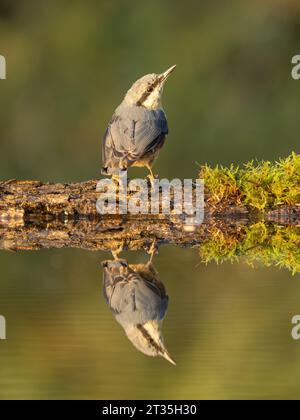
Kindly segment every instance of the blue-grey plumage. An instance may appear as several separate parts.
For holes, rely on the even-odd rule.
[[[168,298],[164,286],[158,278],[153,266],[149,266],[148,270],[143,273],[138,269],[144,265],[129,266],[125,260],[118,260],[114,261],[108,261],[104,262],[104,295],[118,322],[123,326],[127,323],[134,324],[143,324],[151,320],[161,321],[165,315],[168,304]]]
[[[124,329],[128,337],[137,349],[148,355],[155,356],[159,355],[165,358],[172,363],[175,363],[164,346],[161,330],[162,321],[166,313],[168,304],[168,297],[165,288],[158,275],[152,263],[133,265],[128,265],[127,260],[120,259],[113,261],[103,261],[103,290],[105,298],[116,319]]]
[[[161,100],[164,84],[170,73],[174,70],[175,66],[173,66],[162,74],[149,74],[136,81],[126,94],[124,99],[115,111],[113,116],[104,134],[102,146],[102,159],[103,163],[102,174],[109,175],[118,176],[121,170],[126,170],[132,166],[144,166],[148,168],[153,178],[152,167],[153,163],[164,143],[168,130],[168,126],[166,116],[162,108]]]
[[[104,136],[103,145],[103,173],[110,175],[118,175],[120,171],[126,170],[131,166],[144,166],[141,162],[152,164],[163,144],[168,131],[167,121],[163,110],[148,110],[144,108],[133,105],[129,107],[123,102],[116,110]]]

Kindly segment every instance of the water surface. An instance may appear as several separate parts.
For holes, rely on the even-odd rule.
[[[145,398],[299,398],[300,370],[300,343],[291,339],[291,318],[300,312],[300,289],[299,274],[292,276],[288,270],[259,266],[251,269],[245,262],[204,265],[200,264],[197,249],[162,246],[155,258],[154,263],[165,285],[170,298],[168,310],[163,326],[165,343],[178,364],[174,367],[162,358],[150,358],[139,352],[133,347],[109,310],[102,294],[102,272],[101,261],[110,257],[108,253],[68,249],[31,252],[1,252],[0,257],[2,271],[0,287],[0,311],[7,319],[7,340],[0,342],[1,373],[0,378],[0,398],[124,398],[128,399]],[[121,255],[132,262],[145,262],[148,257],[144,252],[125,252]]]

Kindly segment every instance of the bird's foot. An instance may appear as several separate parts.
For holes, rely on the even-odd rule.
[[[115,183],[118,188],[121,188],[121,186],[124,186],[124,182],[128,179],[126,177],[127,173],[127,169],[121,169],[118,175],[114,174],[113,173],[111,180]]]
[[[149,174],[146,178],[150,183],[151,187],[154,188],[155,184],[155,180],[158,180],[158,175]]]
[[[112,178],[111,178],[114,183],[117,184],[118,187],[120,182],[120,177],[117,175],[112,175]]]
[[[152,242],[152,243],[148,251],[147,252],[150,256],[150,258],[148,262],[148,265],[152,264],[153,259],[155,254],[159,253],[158,252],[158,244],[156,239],[155,238]]]
[[[115,249],[111,250],[112,255],[115,260],[119,260],[120,258],[119,259],[119,254],[123,251],[125,243],[123,240],[120,245]]]

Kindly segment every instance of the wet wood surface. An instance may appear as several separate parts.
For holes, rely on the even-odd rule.
[[[66,184],[60,183],[44,183],[37,181],[21,181],[12,180],[0,183],[0,250],[35,250],[43,248],[63,248],[67,247],[91,250],[107,250],[114,249],[122,244],[128,250],[147,249],[155,239],[158,244],[168,243],[184,246],[193,246],[202,242],[209,234],[210,226],[217,226],[221,229],[230,230],[238,230],[242,226],[262,217],[268,223],[280,223],[286,225],[300,226],[300,206],[286,207],[280,207],[268,210],[264,215],[260,215],[245,207],[238,207],[234,206],[218,209],[209,205],[209,196],[205,196],[205,218],[204,223],[198,226],[189,225],[184,217],[176,215],[144,215],[102,216],[97,213],[96,204],[99,194],[96,190],[97,181],[93,180],[79,183]]]

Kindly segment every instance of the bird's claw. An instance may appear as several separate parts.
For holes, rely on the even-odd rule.
[[[153,260],[154,256],[154,255],[158,253],[158,244],[156,239],[155,238],[152,242],[150,247],[148,251],[147,252],[150,256],[150,258],[148,264],[151,264]]]
[[[117,249],[111,250],[112,255],[115,260],[119,260],[120,258],[119,259],[119,254],[123,251],[125,243],[124,242],[123,240],[120,245],[119,245]]]
[[[120,177],[117,175],[112,175],[112,178],[111,178],[114,183],[118,186],[119,186],[120,182]]]
[[[154,181],[158,179],[158,175],[154,175],[148,174],[150,175],[146,175],[148,176],[146,177],[150,183],[152,188],[154,187]]]

